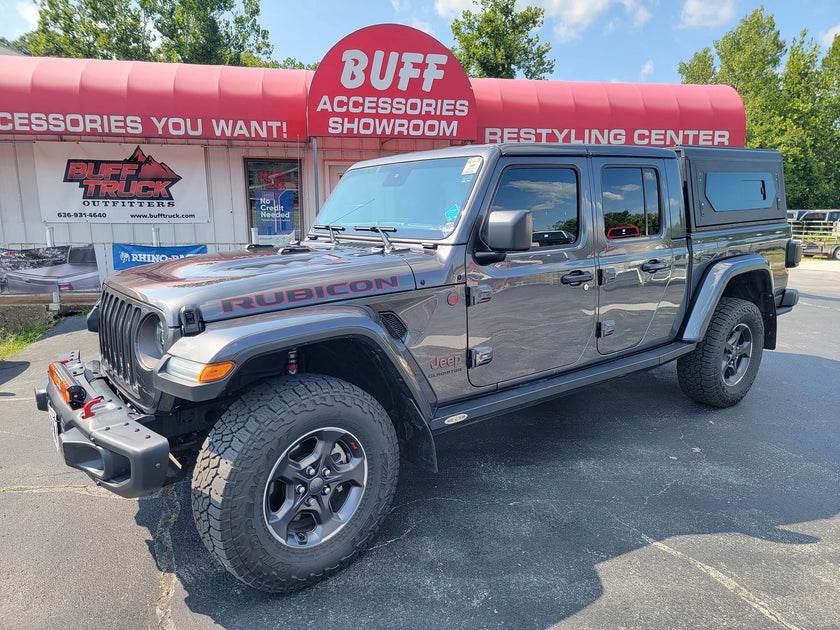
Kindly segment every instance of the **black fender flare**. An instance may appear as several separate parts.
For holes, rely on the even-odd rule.
[[[731,280],[746,273],[759,272],[765,286],[761,287],[761,292],[768,299],[762,299],[763,307],[760,302],[759,307],[767,321],[768,317],[767,308],[773,309],[770,318],[775,322],[775,303],[773,299],[773,288],[771,268],[768,260],[759,254],[747,254],[722,260],[713,263],[706,269],[690,306],[680,337],[682,341],[690,343],[700,342],[705,336],[715,309]]]
[[[429,425],[437,398],[410,353],[381,327],[373,311],[363,306],[324,305],[262,314],[209,323],[201,334],[181,338],[174,343],[156,369],[154,383],[159,390],[179,398],[195,402],[210,401],[224,395],[240,368],[256,357],[332,340],[356,339],[370,346],[400,381],[399,385],[409,400],[410,413],[403,415],[402,420],[411,424],[411,440],[418,440],[422,463],[436,470],[436,457],[433,437]],[[165,363],[172,356],[205,364],[232,361],[237,365],[223,380],[204,384],[186,381],[166,372]]]

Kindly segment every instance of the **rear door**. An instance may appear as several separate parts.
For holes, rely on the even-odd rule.
[[[473,386],[484,386],[545,373],[578,363],[589,344],[593,343],[596,306],[594,243],[592,236],[592,212],[586,158],[563,158],[503,159],[497,167],[496,186],[485,203],[485,217],[488,210],[530,210],[535,222],[530,251],[509,253],[503,262],[480,266],[469,256],[467,279],[471,303],[468,309],[468,338],[471,351],[468,375]]]
[[[599,268],[598,353],[605,355],[662,341],[670,331],[670,323],[663,329],[652,324],[672,278],[674,255],[667,223],[665,205],[668,198],[663,160],[649,159],[593,158],[592,163],[596,202],[597,255]]]

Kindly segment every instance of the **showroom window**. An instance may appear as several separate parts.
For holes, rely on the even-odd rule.
[[[245,159],[248,185],[249,227],[258,229],[259,244],[282,245],[297,239],[301,228],[300,205],[300,162],[295,160]]]

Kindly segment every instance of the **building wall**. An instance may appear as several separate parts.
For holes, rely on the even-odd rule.
[[[226,143],[203,146],[210,219],[209,223],[182,224],[74,223],[44,223],[39,198],[34,150],[35,140],[17,138],[13,141],[0,141],[0,246],[13,249],[37,248],[47,244],[47,227],[52,227],[54,245],[95,245],[101,278],[113,274],[112,243],[153,245],[153,229],[157,227],[161,246],[206,244],[209,252],[226,251],[243,247],[250,241],[245,158],[263,158],[301,161],[300,188],[301,218],[300,233],[305,233],[314,221],[316,213],[314,158],[312,145],[296,145],[230,146]],[[338,166],[340,171],[358,161],[402,153],[446,147],[450,142],[430,140],[341,138],[323,139],[317,145],[318,177],[318,203],[321,207],[331,191],[330,170]],[[153,147],[164,143],[133,139],[130,141]],[[105,138],[97,142],[126,142],[126,138]],[[51,137],[40,140],[55,141],[62,138]]]
[[[314,176],[312,172],[311,152],[301,147],[266,146],[258,147],[205,146],[203,151],[210,216],[210,223],[170,224],[89,223],[82,221],[71,223],[45,223],[42,216],[37,183],[33,141],[0,142],[0,246],[13,249],[43,247],[47,242],[47,228],[52,226],[54,245],[80,245],[95,243],[101,278],[113,273],[112,243],[153,245],[153,228],[158,228],[161,246],[205,244],[210,252],[231,250],[245,246],[250,240],[247,207],[247,188],[244,158],[300,159],[302,172],[301,191],[302,209],[306,224],[310,225],[314,215]]]

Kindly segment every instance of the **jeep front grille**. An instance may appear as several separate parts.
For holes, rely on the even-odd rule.
[[[139,393],[139,386],[137,368],[138,364],[135,350],[134,337],[143,314],[141,308],[125,299],[105,291],[102,296],[100,305],[99,336],[101,357],[108,376],[136,395]]]

